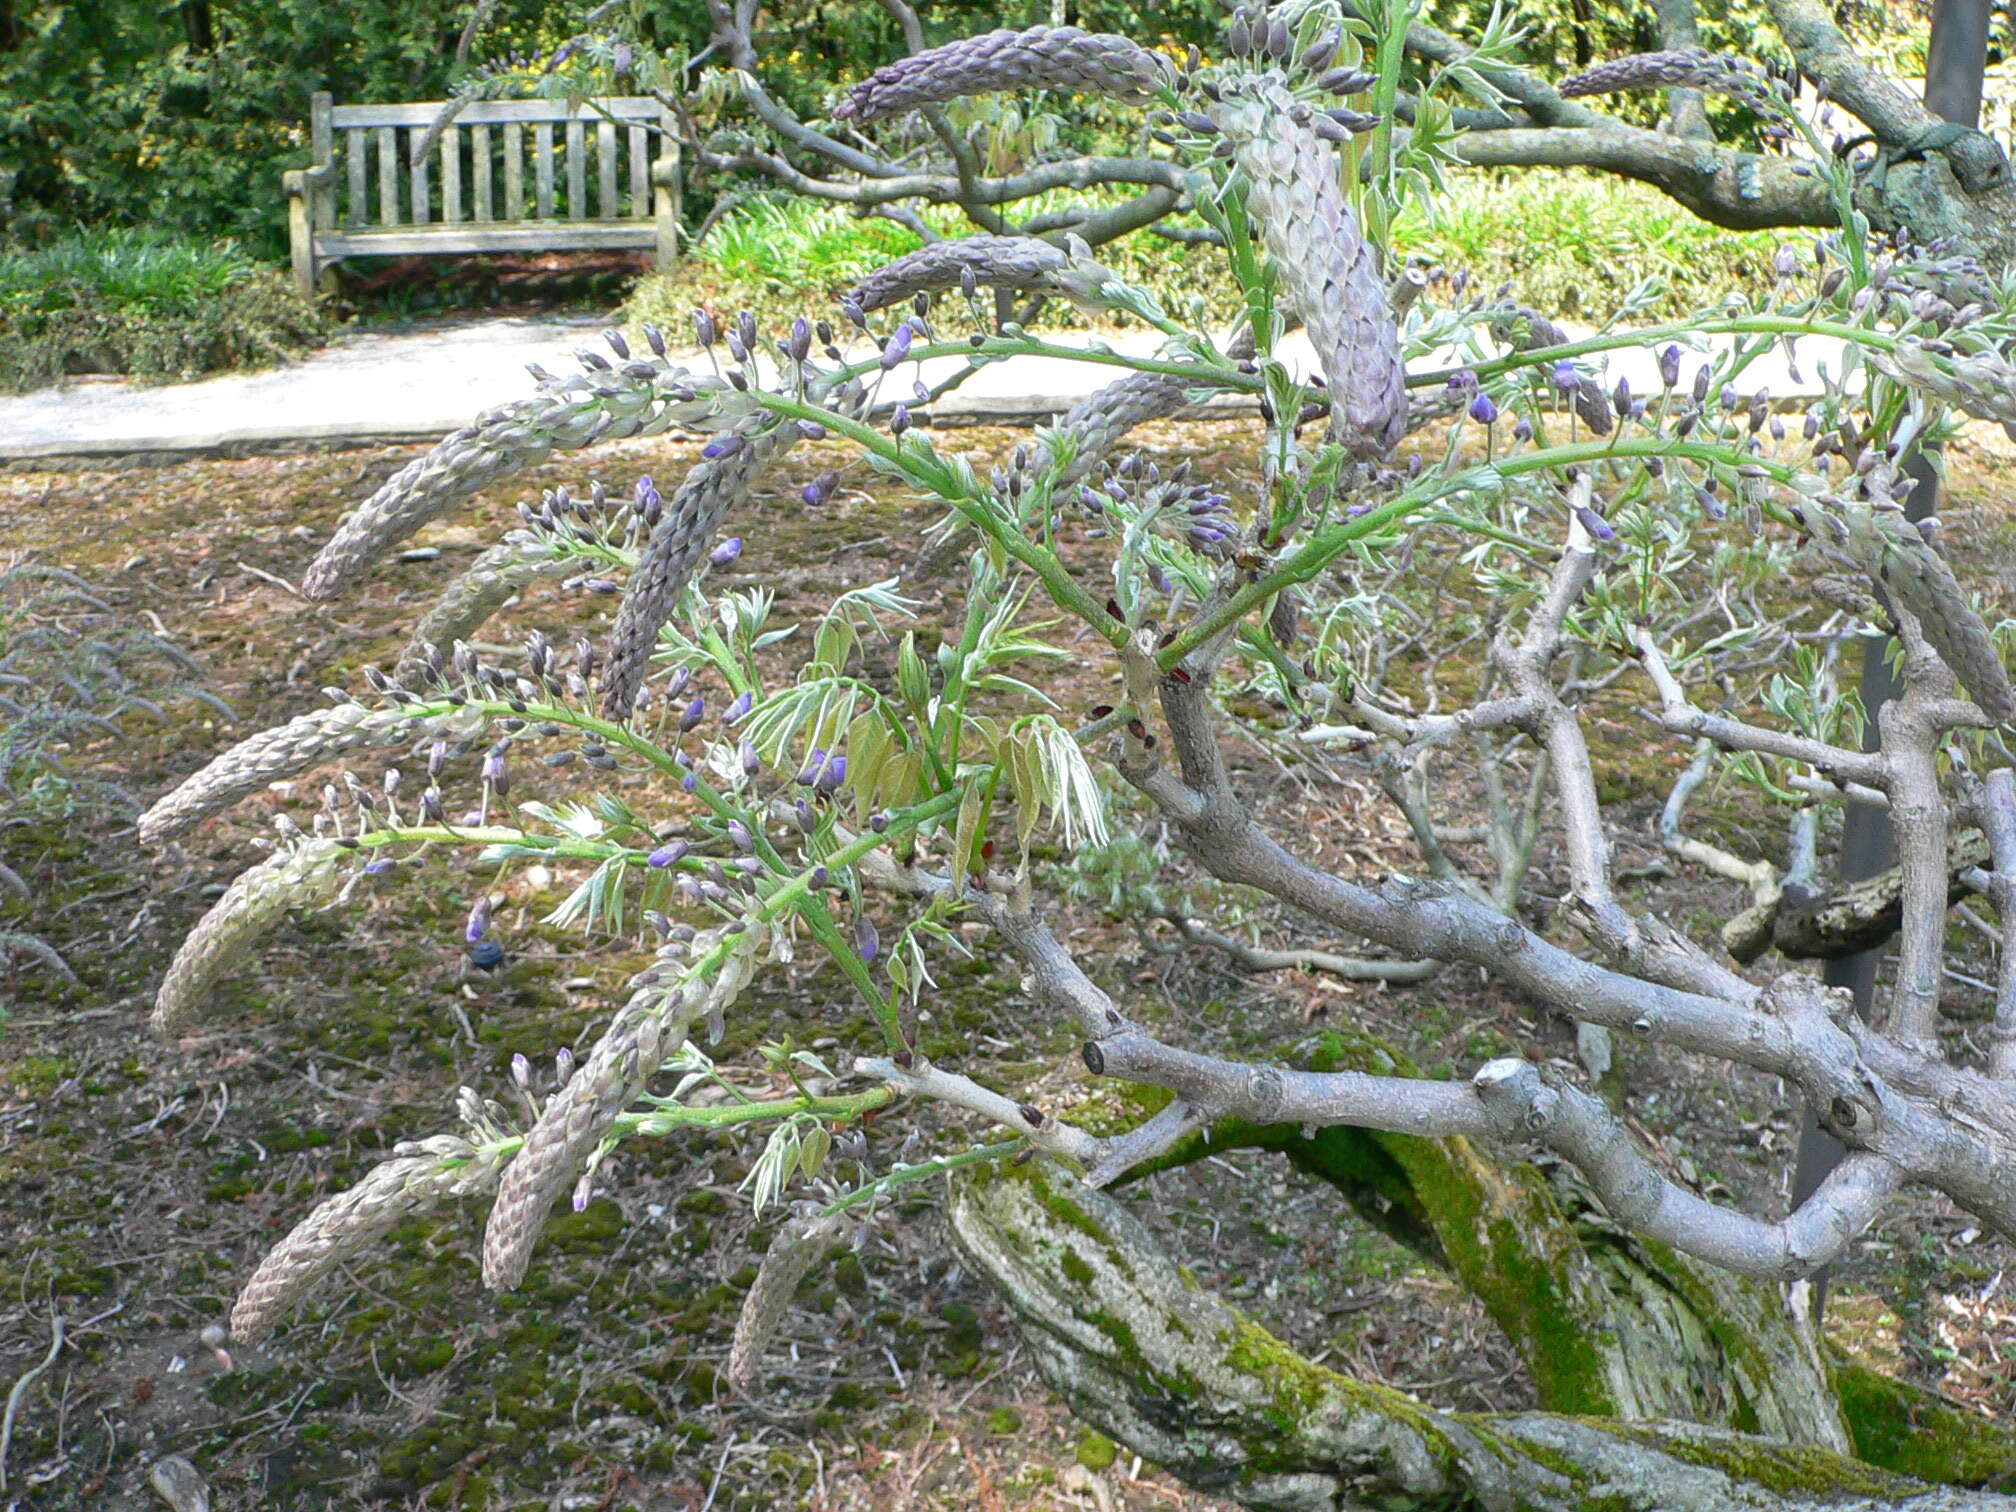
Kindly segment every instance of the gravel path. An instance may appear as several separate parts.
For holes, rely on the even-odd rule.
[[[45,464],[56,459],[166,460],[313,444],[372,444],[431,439],[464,425],[482,409],[528,394],[527,361],[563,370],[577,347],[599,344],[603,317],[492,320],[417,332],[347,334],[300,362],[267,371],[227,375],[179,385],[142,386],[115,380],[89,380],[0,400],[0,463]],[[988,366],[935,407],[937,415],[952,421],[1025,422],[1056,414],[1115,375],[1111,367],[1028,356]],[[1776,351],[1759,360],[1751,371],[1780,401],[1815,392],[1814,365],[1834,355],[1809,342],[1802,352],[1804,381],[1796,385]],[[1651,352],[1627,352],[1613,359],[1612,375],[1625,374],[1639,394],[1658,390],[1656,364]],[[1153,352],[1159,339],[1151,332],[1111,338],[1115,349]],[[894,396],[907,390],[914,371],[902,370],[886,390]],[[926,367],[927,382],[952,367],[948,360]],[[1290,351],[1306,363],[1307,347],[1291,337]]]

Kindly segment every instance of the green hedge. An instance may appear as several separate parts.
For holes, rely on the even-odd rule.
[[[1548,314],[1594,323],[1615,310],[1643,277],[1658,277],[1667,291],[1645,310],[1649,319],[1678,314],[1731,291],[1760,290],[1768,284],[1775,234],[1729,232],[1712,227],[1651,187],[1590,173],[1533,170],[1500,176],[1473,174],[1455,183],[1431,221],[1410,210],[1399,218],[1394,234],[1397,254],[1470,275],[1472,289],[1485,293],[1509,281],[1520,298]],[[773,325],[830,302],[872,268],[919,245],[916,234],[887,220],[857,218],[841,206],[806,200],[756,200],[722,217],[696,252],[675,269],[640,281],[625,315],[632,321],[653,320],[683,340],[689,310],[698,303],[723,312],[748,308]],[[1236,293],[1217,249],[1139,234],[1100,250],[1099,258],[1124,276],[1155,289],[1172,311],[1182,314],[1200,297],[1211,322],[1228,322],[1238,312]],[[957,212],[931,207],[923,216],[943,236],[972,234]],[[1060,208],[1078,197],[1062,192],[1017,208],[1020,214]],[[1076,321],[1069,308],[1055,301],[1043,319],[1052,326]]]
[[[229,242],[199,243],[156,232],[110,231],[74,234],[42,248],[0,256],[0,390],[17,392],[81,373],[120,373],[149,378],[183,378],[218,369],[268,364],[323,340],[325,320],[280,271],[259,263]]]

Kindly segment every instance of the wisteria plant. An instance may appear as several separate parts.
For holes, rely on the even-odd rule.
[[[1409,7],[1366,20],[1312,2],[1232,15],[1219,58],[1172,60],[1122,37],[1046,27],[927,49],[865,80],[841,112],[856,124],[996,89],[1082,90],[1152,109],[1171,175],[1221,238],[1248,312],[1229,336],[1195,328],[1062,235],[937,242],[878,271],[837,312],[775,333],[697,312],[692,363],[647,329],[448,438],[349,514],[302,582],[309,598],[335,597],[418,526],[552,452],[680,428],[710,437],[681,483],[549,492],[438,599],[397,668],[227,752],[152,808],[142,836],[160,844],[276,781],[327,768],[320,807],[239,878],[187,939],[158,994],[156,1021],[182,1023],[275,920],[468,851],[485,873],[466,920],[470,959],[495,962],[499,879],[536,863],[576,879],[548,920],[652,951],[601,1035],[489,1095],[463,1088],[457,1130],[411,1144],[301,1221],[246,1281],[230,1322],[241,1340],[276,1328],[315,1282],[408,1216],[450,1196],[493,1193],[480,1262],[490,1287],[520,1284],[552,1210],[611,1174],[625,1144],[691,1127],[767,1130],[749,1199],[793,1208],[746,1303],[728,1375],[750,1391],[796,1284],[879,1212],[890,1189],[946,1175],[957,1242],[1015,1313],[1044,1372],[1077,1411],[1186,1480],[1257,1507],[2004,1506],[1995,1495],[1906,1479],[1876,1417],[1916,1413],[1961,1447],[1913,1472],[1980,1481],[1979,1435],[1930,1398],[1872,1397],[1815,1336],[1799,1284],[1921,1190],[2016,1238],[2016,784],[2008,765],[2008,628],[1964,591],[1928,529],[1904,519],[1899,469],[1968,416],[2016,427],[2016,288],[1954,253],[1873,237],[1837,163],[1838,232],[1782,253],[1774,298],[1573,340],[1513,297],[1387,265],[1365,226],[1438,181],[1444,145],[1394,133]],[[1575,1074],[1513,1058],[1434,1080],[1365,1036],[1313,1064],[1224,1058],[1203,1023],[1172,1044],[1092,980],[1044,903],[1125,872],[1110,896],[1250,952],[1192,917],[1194,900],[1263,899],[1362,943],[1339,969],[1405,982],[1460,963],[1581,1024],[1594,1062],[1609,1036],[1780,1077],[1851,1152],[1814,1195],[1776,1219],[1704,1195]],[[1104,1187],[1288,1125],[1291,1159],[1356,1138],[1394,1173],[1378,1194],[1338,1184],[1483,1297],[1533,1373],[1543,1412],[1455,1415],[1311,1364],[1180,1274]],[[1898,971],[1873,1024],[1795,966],[1764,975],[1621,898],[1587,724],[1592,699],[1624,685],[1676,755],[1661,844],[1752,889],[1746,960],[1768,949],[1788,880],[1814,890],[1816,816],[1873,803],[1896,820]],[[751,487],[803,438],[838,438],[873,475],[939,503],[965,557],[954,633],[928,647],[899,580],[853,589],[802,628],[775,624],[767,591],[709,589]],[[958,922],[984,924],[1033,1009],[1069,1024],[1090,1073],[1139,1090],[1153,1114],[1101,1125],[1044,1111],[918,1053],[916,1024]],[[1370,887],[1310,863],[1251,809],[1226,753],[1236,743],[1370,765],[1418,844],[1420,867]],[[875,1027],[847,1065],[775,1046],[768,1067],[791,1092],[693,1100],[732,1073],[706,1054],[757,975],[804,952],[831,959]],[[991,469],[941,445],[916,363],[980,366],[1031,355],[1115,368],[1118,378]],[[1123,448],[1132,428],[1218,395],[1256,403],[1264,428],[1258,486],[1237,494]],[[1949,895],[1982,894],[2002,918],[1997,1010],[1979,1038],[1951,1051],[1937,1033]],[[1788,817],[1791,868],[1688,837],[1687,797],[1722,770]],[[477,630],[539,579],[615,602],[608,634],[479,653]],[[1165,338],[1152,357],[1048,342],[982,298],[995,288],[1130,313]],[[1668,53],[1602,67],[1561,92],[1686,84],[1783,110],[1762,76],[1732,60]],[[1847,632],[1894,633],[1906,688],[1865,750],[1859,707],[1835,693],[1831,647]],[[944,1149],[879,1171],[857,1158],[864,1119],[925,1100],[965,1116]],[[1030,669],[1065,657],[1065,630],[1113,691],[1094,708],[1060,706]],[[1774,349],[1823,388],[1788,418],[1753,376]],[[1552,919],[1528,895],[1537,847],[1566,880]],[[1628,349],[1650,350],[1658,382],[1635,389],[1606,365]],[[816,509],[840,483],[827,471],[803,490]],[[1287,356],[1300,325],[1314,369]]]

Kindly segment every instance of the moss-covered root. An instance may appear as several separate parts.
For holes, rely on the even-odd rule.
[[[1505,1512],[1755,1512],[1784,1508],[1907,1508],[1919,1512],[2016,1512],[2016,1501],[1990,1493],[1928,1487],[1834,1454],[1718,1430],[1549,1414],[1465,1415],[1438,1413],[1397,1392],[1314,1366],[1230,1307],[1201,1291],[1117,1201],[1039,1163],[955,1181],[948,1213],[960,1252],[1012,1310],[1044,1376],[1082,1417],[1196,1488],[1268,1512],[1332,1512],[1341,1506]]]

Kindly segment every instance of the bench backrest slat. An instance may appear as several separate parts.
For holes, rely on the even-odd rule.
[[[546,220],[554,217],[554,196],[553,125],[549,122],[537,122],[534,127],[534,157],[537,219]]]
[[[585,121],[569,120],[565,126],[567,199],[566,206],[568,219],[586,219],[586,178]]]
[[[619,213],[617,198],[617,131],[614,123],[604,120],[597,123],[597,214],[604,219],[616,219]]]
[[[466,103],[454,119],[460,125],[548,121],[599,118],[598,108],[584,104],[579,111],[570,112],[566,101],[521,100]],[[440,101],[410,103],[333,105],[330,118],[334,127],[427,126],[436,120],[443,107]],[[651,97],[610,97],[600,99],[599,105],[621,120],[658,121],[662,107]]]
[[[398,188],[398,156],[395,130],[387,127],[376,130],[378,155],[379,183],[380,224],[396,227],[400,222]]]
[[[344,129],[343,137],[347,184],[346,227],[355,228],[365,225],[368,219],[367,182],[367,131],[361,128]]]
[[[470,126],[468,133],[473,174],[472,197],[473,219],[481,224],[493,220],[491,135],[491,127],[481,123]]]
[[[504,219],[515,223],[524,219],[523,152],[523,126],[516,122],[509,122],[503,126],[503,142],[505,181],[505,200]]]
[[[409,164],[410,192],[409,210],[411,223],[415,225],[426,225],[431,219],[431,177],[429,163],[425,155],[414,157],[414,149],[424,137],[424,127],[407,128],[401,150]]]

